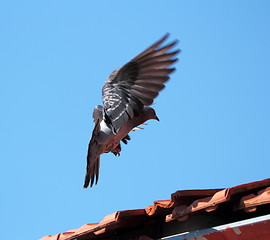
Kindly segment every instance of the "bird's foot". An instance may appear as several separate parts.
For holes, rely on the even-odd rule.
[[[121,141],[125,144],[127,144],[128,142],[126,141],[131,139],[129,135],[126,135]]]
[[[114,147],[115,145],[112,147],[110,151],[116,156],[120,156],[121,148],[121,146],[119,142],[117,146],[116,144],[116,147]]]

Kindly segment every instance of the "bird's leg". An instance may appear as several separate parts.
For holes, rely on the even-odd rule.
[[[120,141],[119,143],[116,147],[111,150],[112,153],[116,156],[120,156],[121,148]]]
[[[107,153],[111,152],[116,156],[120,156],[121,148],[120,142],[112,142],[112,143],[108,145],[104,148],[103,153]]]
[[[128,142],[126,141],[131,139],[129,135],[126,135],[121,141],[125,144],[127,144]]]
[[[116,143],[113,144],[110,149],[111,149],[110,151],[116,156],[120,156],[121,149],[121,145],[119,141],[118,144]],[[121,141],[125,144],[127,144],[127,140],[130,140],[131,139],[129,135],[126,135]]]

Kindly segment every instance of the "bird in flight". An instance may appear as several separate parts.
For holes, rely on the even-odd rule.
[[[178,41],[176,40],[169,44],[161,46],[169,36],[167,33],[165,36],[138,55],[125,65],[113,71],[106,81],[102,89],[102,94],[103,106],[99,105],[95,107],[93,112],[94,126],[91,139],[88,146],[87,163],[84,188],[91,187],[98,182],[100,163],[100,154],[111,152],[116,156],[120,156],[121,147],[120,142],[127,144],[127,140],[130,140],[129,132],[139,128],[137,127],[150,119],[154,119],[159,120],[154,109],[149,107],[162,89],[166,86],[163,84],[169,80],[169,75],[176,69],[170,66],[177,61],[176,55],[181,51],[179,50],[171,51]]]

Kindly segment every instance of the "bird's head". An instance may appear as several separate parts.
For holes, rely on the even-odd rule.
[[[158,118],[154,109],[150,107],[144,107],[144,111],[147,118],[148,119],[154,119],[159,121],[159,118]]]

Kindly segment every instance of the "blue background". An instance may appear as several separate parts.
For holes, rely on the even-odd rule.
[[[83,0],[35,1],[1,0],[0,5],[0,62],[1,152],[1,175],[0,222],[2,239],[18,239],[22,240],[37,239],[45,235],[52,235],[79,227],[84,224],[98,222],[105,216],[119,210],[145,208],[155,200],[170,199],[170,194],[178,190],[191,189],[203,189],[229,187],[269,177],[270,138],[269,115],[270,91],[270,26],[270,1],[142,1],[89,1]],[[155,101],[154,107],[161,121],[149,121],[145,130],[130,134],[132,139],[123,149],[118,159],[111,154],[102,155],[100,178],[99,184],[91,189],[83,189],[87,147],[93,126],[91,114],[94,106],[101,103],[101,88],[106,78],[115,68],[120,67],[166,33],[171,33],[170,40],[180,39],[178,46],[182,51],[176,64],[177,71],[173,75],[166,88]]]

